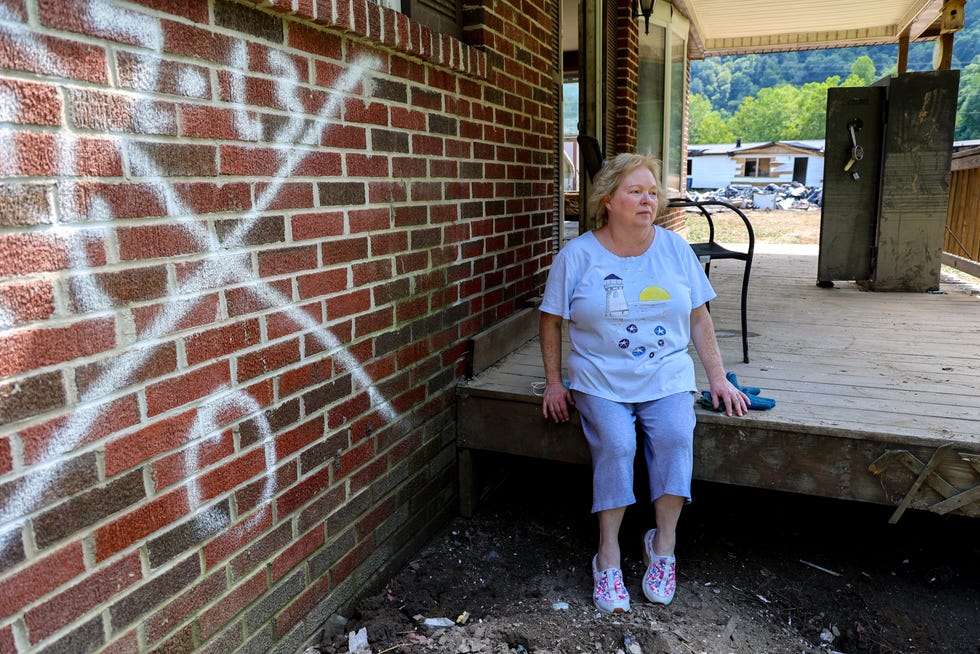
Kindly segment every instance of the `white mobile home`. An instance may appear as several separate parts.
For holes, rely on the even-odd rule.
[[[688,145],[688,189],[717,189],[733,184],[741,185],[764,186],[772,183],[780,185],[795,181],[809,187],[823,186],[824,140],[807,140],[751,143]]]

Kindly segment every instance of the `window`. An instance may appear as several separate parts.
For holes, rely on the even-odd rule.
[[[369,0],[384,6],[403,12],[413,20],[426,26],[436,32],[452,36],[458,39],[462,39],[462,19],[461,4],[456,0]]]
[[[637,151],[649,154],[661,160],[663,167],[661,183],[669,196],[678,196],[685,182],[687,161],[683,156],[683,122],[687,73],[686,40],[689,29],[687,20],[672,11],[667,3],[656,3],[648,34],[644,28],[639,34],[637,129]]]
[[[771,158],[751,158],[744,161],[744,177],[770,177],[770,168]]]

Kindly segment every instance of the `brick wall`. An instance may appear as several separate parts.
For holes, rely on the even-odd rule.
[[[0,652],[296,652],[332,613],[385,578],[456,511],[453,391],[467,337],[518,308],[542,289],[553,233],[555,125],[548,11],[506,0],[466,10],[466,44],[432,32],[401,14],[361,0],[0,0]]]

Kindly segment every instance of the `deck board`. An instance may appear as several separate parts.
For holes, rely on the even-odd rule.
[[[772,411],[754,411],[742,418],[730,418],[698,408],[698,437],[695,476],[891,504],[911,473],[894,471],[896,491],[867,470],[870,463],[888,449],[909,450],[924,463],[938,447],[951,442],[954,452],[980,454],[980,297],[961,284],[943,282],[940,293],[891,293],[866,291],[853,282],[838,282],[832,290],[816,287],[817,252],[815,247],[760,246],[756,253],[748,297],[750,364],[741,361],[738,303],[741,264],[725,261],[713,264],[710,278],[719,296],[710,305],[724,361],[743,384],[761,387],[763,396],[777,399]],[[459,386],[461,422],[470,420],[465,413],[467,403],[494,399],[486,424],[465,424],[460,432],[460,446],[493,449],[495,435],[513,414],[522,414],[513,428],[524,432],[508,451],[520,448],[519,438],[534,438],[540,427],[540,399],[533,394],[531,383],[544,381],[538,341],[533,338],[493,367]],[[975,471],[956,459],[943,474],[968,486]],[[769,469],[732,458],[751,459],[757,452],[767,452]],[[708,388],[699,363],[696,372],[699,388]],[[806,479],[779,478],[799,468]]]

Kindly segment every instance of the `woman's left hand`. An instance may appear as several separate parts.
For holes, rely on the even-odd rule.
[[[717,410],[720,406],[724,406],[724,413],[729,416],[735,415],[742,416],[747,413],[750,400],[743,392],[736,387],[726,378],[723,377],[719,380],[709,381],[710,392],[713,406]]]

